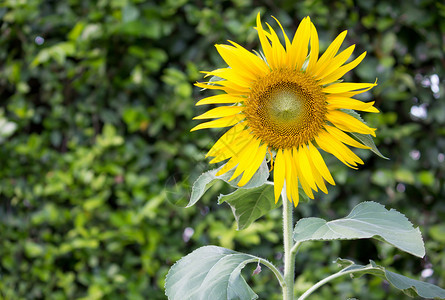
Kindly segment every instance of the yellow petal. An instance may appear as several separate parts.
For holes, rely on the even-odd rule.
[[[265,157],[267,148],[267,144],[263,144],[263,145],[259,147],[259,148],[254,155],[252,155],[253,159],[250,161],[249,166],[244,172],[243,176],[238,184],[238,186],[243,186],[250,181],[250,180],[255,173],[259,168]]]
[[[317,185],[320,189],[322,191],[326,194],[328,193],[328,191],[323,179],[321,175],[318,171],[314,165],[312,161],[310,161],[311,166],[313,171],[314,179]]]
[[[239,156],[242,151],[247,144],[253,139],[252,135],[246,134],[242,134],[244,135],[240,135],[238,139],[234,141],[230,144],[218,150],[217,152],[213,153],[214,158],[209,162],[211,163],[217,163],[232,157],[235,156]]]
[[[313,161],[315,166],[320,173],[326,181],[328,181],[331,185],[335,185],[335,182],[321,155],[316,147],[311,144],[311,142],[309,142],[309,151],[308,151],[312,160]]]
[[[236,125],[231,128],[218,139],[209,151],[205,157],[214,156],[218,153],[217,152],[224,148],[228,148],[233,142],[243,140],[248,137],[249,130],[245,130],[246,123],[244,122],[240,122],[240,123]]]
[[[298,176],[298,172],[296,166],[297,163],[291,154],[290,159],[292,159],[288,162],[291,166],[291,172],[288,179],[286,179],[286,183],[288,188],[289,188],[291,197],[289,200],[293,203],[294,203],[295,208],[298,204],[299,202],[299,193]],[[291,152],[290,150],[289,153]]]
[[[355,169],[355,166],[357,166],[357,163],[363,164],[363,161],[348,148],[333,137],[327,132],[322,132],[315,139],[317,143],[323,150],[332,154],[338,158],[342,162],[346,165],[350,167]]]
[[[209,82],[199,82],[195,83],[195,85],[204,89],[217,89],[222,90],[229,94],[240,95],[245,95],[250,93],[250,88],[241,86],[233,82],[226,80],[219,80],[221,81]]]
[[[260,139],[254,139],[246,145],[241,151],[239,155],[240,159],[239,158],[239,163],[234,173],[230,179],[228,180],[230,181],[236,178],[243,172],[248,168],[251,161],[254,156],[254,155],[251,154],[255,153],[258,149],[260,143]]]
[[[291,178],[294,178],[292,182],[291,183],[291,188],[292,202],[296,208],[299,202],[299,189],[297,173],[294,174],[296,175]]]
[[[250,134],[250,130],[245,130],[237,135],[235,139],[229,143],[222,142],[218,140],[217,147],[214,145],[206,156],[206,157],[211,156],[215,157],[209,163],[215,163],[220,162],[234,156],[238,156],[246,144],[247,145],[254,137],[254,136]]]
[[[272,50],[273,56],[273,65],[278,67],[279,66],[283,66],[285,63],[284,59],[286,59],[285,51],[277,35],[271,26],[267,23],[266,23],[271,33]]]
[[[261,58],[254,54],[250,52],[238,44],[234,42],[229,40],[230,43],[235,46],[236,50],[230,49],[237,57],[242,57],[242,61],[249,66],[250,66],[251,70],[255,75],[256,77],[260,77],[261,74],[264,74],[270,71],[269,67],[267,65]]]
[[[245,145],[253,140],[253,136],[249,135],[247,135],[247,137],[243,139],[242,138],[242,142],[239,142],[239,145],[233,144],[229,147],[226,148],[226,153],[230,154],[231,159],[221,168],[221,170],[216,173],[216,177],[217,176],[221,175],[232,169],[237,165],[238,165],[241,160],[242,150],[244,149],[244,145]]]
[[[224,86],[216,85],[217,84],[212,84],[208,82],[196,82],[194,85],[198,87],[200,87],[204,89],[217,89],[224,90]],[[222,82],[221,80],[220,82]]]
[[[319,53],[319,43],[317,31],[313,23],[311,21],[311,29],[310,46],[311,48],[310,57],[306,71],[310,74],[313,74],[313,71],[317,62]]]
[[[204,77],[212,76],[216,76],[230,81],[236,83],[241,86],[244,87],[250,88],[252,83],[256,78],[257,77],[251,78],[245,75],[248,74],[245,69],[240,71],[234,70],[236,69],[226,68],[222,68],[209,72],[202,71],[207,75]]]
[[[245,118],[244,114],[239,114],[237,115],[225,117],[215,120],[203,123],[200,124],[191,129],[191,131],[194,131],[207,128],[217,128],[228,127],[236,124]]]
[[[328,108],[332,110],[335,109],[350,109],[369,112],[380,112],[372,105],[375,103],[374,101],[370,102],[364,102],[354,99],[347,97],[339,97],[334,94],[335,95],[329,96],[327,98],[327,102],[329,103]]]
[[[354,153],[346,146],[330,134],[328,134],[330,133],[326,134],[324,138],[327,139],[330,144],[336,149],[340,151],[342,155],[346,162],[350,163],[352,165],[356,166],[356,162],[357,163],[363,164],[363,161]]]
[[[309,149],[308,146],[305,145],[301,147],[301,149],[304,153],[308,159],[309,164],[311,168],[313,176],[313,178],[317,186],[326,194],[327,194],[327,189],[325,184],[323,178],[315,166],[313,161],[309,153]]]
[[[337,93],[333,94],[333,96],[344,97],[350,97],[354,96],[358,94],[364,93],[368,91],[374,87],[376,85],[377,81],[376,79],[375,85],[371,85],[370,87],[356,91],[351,91],[347,92]]]
[[[260,17],[260,13],[258,13],[257,16],[257,21],[256,19],[257,26],[256,28],[258,32],[258,34],[263,51],[263,52],[270,67],[273,69],[277,67],[273,63],[273,55],[272,48],[265,34],[265,32],[262,26]]]
[[[284,152],[286,167],[286,191],[288,199],[291,203],[293,202],[295,206],[298,204],[299,199],[298,188],[299,188],[298,183],[298,179],[297,162],[293,156],[291,149],[286,149]]]
[[[226,173],[235,167],[238,163],[238,157],[233,157],[214,175],[218,176],[222,175]]]
[[[230,66],[233,73],[236,73],[245,78],[248,82],[256,80],[258,76],[258,68],[257,64],[252,64],[249,62],[253,60],[257,62],[251,55],[255,56],[246,50],[245,52],[240,50],[239,48],[228,45],[215,45],[218,52],[228,65]]]
[[[322,79],[327,76],[329,75],[336,70],[347,61],[347,60],[351,55],[354,49],[355,49],[355,45],[352,45],[340,53],[325,64],[325,66],[320,67],[320,68],[316,74],[314,74],[318,79]]]
[[[345,74],[356,67],[364,58],[366,55],[366,51],[363,53],[357,58],[351,62],[343,66],[342,66],[327,76],[322,79],[319,83],[321,85],[327,84],[335,81],[339,79]]]
[[[332,136],[336,138],[343,143],[347,144],[354,147],[364,149],[369,149],[371,148],[360,143],[342,131],[334,127],[330,126],[325,126],[325,128]]]
[[[351,132],[355,132],[365,134],[370,134],[375,137],[375,128],[371,128],[354,117],[346,113],[337,110],[328,111],[326,115],[327,120],[334,124],[335,126],[344,131]]]
[[[302,175],[306,181],[313,190],[317,191],[317,188],[313,178],[312,170],[311,168],[307,157],[306,154],[302,148],[307,146],[303,145],[297,149],[294,149],[294,154],[296,153],[298,158],[298,162],[300,167],[302,171]]]
[[[296,148],[294,148],[293,154],[297,173],[298,171],[298,177],[302,187],[306,195],[310,197],[312,200],[314,197],[312,191],[306,179],[303,174],[306,170],[303,170],[301,164],[300,166],[299,161],[298,152]]]
[[[293,39],[291,47],[287,50],[289,57],[289,67],[297,69],[295,70],[300,70],[306,58],[308,50],[309,41],[311,34],[311,22],[309,17],[305,17],[301,22],[298,27]]]
[[[294,203],[294,207],[297,207],[299,203],[299,192],[298,188],[299,189],[298,183],[299,182],[295,183],[296,187],[293,188],[294,191],[292,201]]]
[[[335,56],[339,49],[345,37],[346,37],[347,31],[345,30],[337,36],[324,53],[317,62],[315,66],[312,71],[313,73],[311,74],[319,74],[320,69],[325,67],[326,62],[327,63]]]
[[[358,90],[367,89],[376,86],[376,84],[364,83],[336,83],[323,88],[323,92],[326,93],[332,94],[333,93],[340,93]]]
[[[285,32],[280,22],[273,16],[271,17],[274,18],[276,22],[277,22],[281,29],[285,40],[286,49],[289,51],[291,45],[290,41]]]
[[[217,95],[205,98],[199,101],[195,104],[196,106],[208,104],[221,104],[238,103],[242,103],[245,99],[246,98],[225,94],[219,94],[221,95]]]
[[[281,149],[278,149],[277,152],[274,165],[274,187],[275,203],[277,203],[284,185],[285,172],[285,160]]]
[[[244,110],[244,107],[240,106],[225,106],[223,107],[218,107],[210,110],[200,115],[193,118],[194,119],[205,119],[218,118],[225,117],[238,114]]]
[[[337,157],[340,161],[349,166],[349,165],[345,160],[342,153],[336,149],[334,145],[331,145],[327,139],[326,140],[325,135],[324,133],[320,133],[319,136],[315,137],[315,141],[320,148],[327,152],[332,154]]]

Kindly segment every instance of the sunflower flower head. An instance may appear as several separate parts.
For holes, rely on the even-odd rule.
[[[325,182],[336,185],[320,153],[318,148],[332,154],[349,167],[355,168],[364,162],[347,147],[350,146],[365,149],[371,149],[351,136],[350,132],[375,136],[375,129],[368,126],[348,112],[354,110],[369,112],[378,112],[371,101],[367,103],[351,98],[356,95],[367,91],[376,85],[375,83],[351,83],[339,82],[342,76],[360,63],[365,56],[366,52],[346,64],[354,49],[354,45],[338,53],[340,47],[346,35],[346,30],[339,34],[320,58],[317,30],[309,17],[303,18],[291,42],[276,18],[284,36],[284,46],[276,33],[268,23],[268,31],[263,27],[258,13],[256,28],[262,48],[262,58],[230,40],[230,45],[216,45],[216,49],[229,67],[203,73],[222,78],[222,81],[197,83],[198,87],[221,90],[225,93],[201,99],[196,105],[213,104],[226,104],[209,110],[194,119],[215,119],[195,126],[192,131],[207,128],[232,127],[213,145],[206,157],[212,157],[211,164],[227,161],[217,174],[218,176],[236,168],[230,181],[242,175],[238,185],[243,186],[249,181],[258,169],[268,152],[274,156],[273,163],[275,201],[277,201],[285,183],[287,198],[297,206],[299,199],[299,184],[311,200],[319,189],[327,193]]]

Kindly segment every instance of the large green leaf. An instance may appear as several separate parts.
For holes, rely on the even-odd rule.
[[[170,270],[167,275],[165,289],[166,294],[170,300],[186,300],[190,299],[197,300],[229,300],[233,299],[246,300],[258,299],[258,297],[248,285],[241,275],[241,271],[247,263],[260,261],[260,259],[252,255],[236,252],[225,248],[213,246],[205,246],[198,249],[179,260]]]
[[[387,270],[383,267],[375,264],[371,259],[369,265],[356,265],[353,261],[342,259],[337,259],[337,263],[344,268],[339,273],[351,274],[351,278],[357,278],[367,274],[375,275],[387,280],[392,285],[396,288],[402,290],[403,292],[411,297],[417,296],[430,299],[445,299],[445,290],[432,284],[412,279],[396,273]]]
[[[241,179],[242,175],[239,176],[231,181],[229,180],[235,171],[235,168],[226,173],[216,177],[216,173],[223,167],[208,171],[204,173],[194,182],[191,195],[190,200],[186,207],[189,207],[195,204],[214,183],[218,180],[222,180],[228,183],[234,187],[239,188],[237,185]],[[253,176],[249,182],[241,188],[248,189],[263,185],[266,182],[269,175],[269,170],[265,159],[257,171]]]
[[[392,209],[388,211],[383,205],[373,202],[363,202],[355,207],[347,217],[340,219],[327,222],[319,218],[306,218],[299,220],[295,227],[293,236],[295,241],[300,242],[312,240],[331,240],[354,239],[375,238],[383,240],[396,247],[415,256],[422,257],[426,254],[421,234],[419,229],[414,227],[405,216],[397,211]]]
[[[274,197],[274,190],[273,185],[265,184],[262,186],[250,189],[239,189],[232,193],[227,195],[221,195],[218,199],[219,204],[227,202],[230,206],[237,222],[238,230],[241,230],[246,228],[256,220],[264,215],[271,210],[282,205],[279,203],[275,204]]]
[[[281,206],[281,196],[279,202],[275,203],[273,184],[274,183],[270,182],[259,187],[248,189],[239,189],[228,195],[220,195],[218,199],[218,204],[225,202],[229,204],[232,209],[237,225],[237,229],[240,230],[244,229],[251,225],[252,223],[270,211]],[[299,195],[301,203],[309,201],[308,197],[304,192],[302,188],[299,188]]]

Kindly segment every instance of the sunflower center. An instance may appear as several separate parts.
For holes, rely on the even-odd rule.
[[[267,110],[269,117],[273,120],[278,123],[282,123],[291,122],[297,120],[302,115],[301,113],[304,109],[304,105],[302,100],[294,90],[290,89],[284,89],[280,86],[276,86],[271,89],[270,100],[267,104],[269,106]]]
[[[323,127],[326,121],[326,98],[321,88],[314,79],[302,72],[284,69],[272,71],[264,77],[256,81],[252,88],[250,96],[245,102],[246,106],[245,113],[248,124],[252,129],[253,133],[263,141],[273,147],[282,149],[287,148],[297,147],[310,141],[318,134]]]

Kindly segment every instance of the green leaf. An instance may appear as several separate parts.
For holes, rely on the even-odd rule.
[[[239,189],[230,194],[226,195],[221,194],[218,198],[218,204],[225,202],[229,203],[237,223],[237,229],[241,230],[245,229],[258,219],[266,214],[270,211],[281,206],[281,196],[278,203],[275,204],[274,195],[273,183],[271,184],[264,184],[258,187],[249,189]],[[310,201],[308,197],[300,186],[299,191],[300,202],[307,202]]]
[[[4,140],[10,136],[15,132],[17,128],[17,124],[13,122],[11,122],[5,118],[3,116],[3,112],[4,111],[0,110],[0,144],[3,143]]]
[[[66,57],[73,56],[76,51],[74,42],[68,41],[70,42],[61,42],[50,47],[41,50],[31,63],[31,67],[33,68],[41,64],[48,62],[52,58],[61,65],[65,63]]]
[[[443,243],[445,243],[445,224],[440,224],[432,226],[431,226],[429,230],[430,235],[433,240]]]
[[[352,135],[366,146],[370,147],[371,149],[370,150],[382,158],[389,160],[389,158],[385,157],[378,149],[375,144],[371,135],[369,134],[363,134],[352,132],[351,133]],[[349,109],[342,109],[340,110],[354,117],[360,121],[366,124],[366,123],[356,111]]]
[[[306,218],[302,219],[296,224],[293,235],[295,241],[300,242],[312,240],[335,240],[354,239],[375,238],[383,240],[396,247],[415,256],[422,257],[425,255],[425,248],[419,228],[415,228],[404,215],[392,209],[388,211],[384,206],[374,202],[363,202],[355,207],[347,217],[329,222],[319,218]]]
[[[226,79],[213,75],[215,76],[213,76],[209,79],[209,83],[217,82],[218,81],[222,81]]]
[[[69,33],[68,35],[68,39],[72,41],[76,41],[78,39],[82,32],[85,27],[86,23],[83,21],[78,21],[73,28]]]
[[[251,255],[237,252],[225,248],[213,246],[205,246],[198,249],[184,257],[174,264],[166,276],[165,292],[169,300],[183,300],[194,299],[207,300],[231,299],[248,300],[257,299],[258,297],[248,285],[241,275],[241,271],[247,263],[253,262],[257,262],[261,259]]]
[[[371,148],[370,150],[382,158],[385,159],[389,160],[389,158],[384,156],[378,149],[375,144],[371,135],[369,134],[363,134],[352,132],[351,133],[352,135],[366,146],[370,147]]]
[[[274,197],[274,190],[273,185],[265,184],[262,186],[250,189],[239,189],[232,193],[227,195],[220,195],[218,199],[218,204],[225,202],[229,204],[235,217],[237,224],[237,229],[241,230],[246,228],[256,220],[264,215],[271,210],[280,207],[281,203],[275,204]]]
[[[190,200],[186,207],[189,207],[195,204],[214,183],[218,180],[222,180],[228,183],[234,187],[239,188],[237,185],[241,179],[241,175],[229,182],[229,180],[235,171],[235,168],[226,173],[216,177],[216,173],[223,167],[220,168],[208,171],[204,173],[194,182],[191,195]],[[267,180],[269,173],[268,167],[265,159],[255,174],[254,174],[249,182],[241,188],[248,189],[260,186],[264,184]]]
[[[213,85],[219,81],[221,81],[226,80],[222,78],[214,75],[209,79],[208,84]],[[201,91],[207,90],[207,88],[201,88]]]
[[[383,267],[376,264],[374,261],[370,260],[370,264],[364,266],[355,264],[353,261],[341,259],[337,259],[336,263],[345,268],[338,273],[350,273],[352,278],[358,278],[366,274],[369,274],[377,276],[387,280],[392,285],[396,288],[403,291],[406,294],[411,297],[417,296],[430,299],[445,299],[445,290],[432,284],[412,279],[396,273],[387,270]]]
[[[141,19],[134,19],[134,20],[121,23],[117,29],[118,32],[125,35],[155,39],[159,39],[162,35],[162,24],[158,20],[154,19],[147,22]]]
[[[140,13],[138,9],[134,6],[132,5],[127,5],[123,8],[122,13],[122,19],[123,23],[125,23],[130,22],[135,20],[139,17]]]

